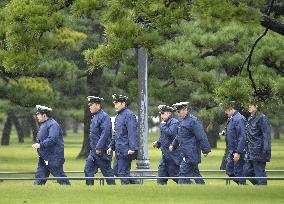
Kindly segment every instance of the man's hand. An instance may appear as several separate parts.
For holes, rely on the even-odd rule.
[[[170,145],[169,147],[169,151],[171,151],[171,153],[174,149],[173,145]]]
[[[219,134],[219,136],[225,136],[226,133],[225,130],[222,130]]]
[[[100,154],[101,152],[101,150],[97,149],[96,150],[96,154]]]
[[[237,162],[240,158],[240,155],[238,153],[234,153],[233,157],[234,155],[233,160],[233,161]]]
[[[34,143],[33,145],[32,143],[32,148],[37,149],[41,148],[40,147],[40,144],[38,143]]]
[[[128,151],[128,155],[131,155],[135,153],[135,151],[129,149]]]
[[[107,153],[108,155],[112,155],[113,151],[110,147],[107,151]]]
[[[156,141],[155,140],[152,144],[153,148],[157,148],[158,146],[158,142]]]

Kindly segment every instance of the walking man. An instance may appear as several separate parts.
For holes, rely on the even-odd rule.
[[[112,126],[111,120],[108,114],[102,110],[102,104],[104,99],[99,97],[93,96],[88,96],[87,98],[89,103],[88,103],[90,111],[93,115],[91,122],[89,138],[90,138],[90,144],[91,150],[85,164],[84,171],[86,177],[93,177],[96,172],[100,169],[104,177],[114,177],[114,173],[112,167],[111,169],[111,164],[112,156],[107,154],[108,147],[111,142],[111,138]],[[94,179],[86,179],[86,185],[94,185]],[[116,184],[114,179],[106,179],[107,184],[112,185]]]
[[[179,147],[174,151],[170,152],[169,149],[170,144],[172,143],[177,133],[178,121],[178,120],[173,117],[172,118],[172,113],[174,110],[172,107],[164,105],[159,105],[158,107],[160,111],[161,121],[162,121],[160,125],[160,137],[158,141],[154,141],[152,145],[153,145],[154,148],[160,148],[162,152],[162,156],[158,169],[158,176],[161,177],[178,177],[179,173],[179,166],[181,162],[182,158],[181,152]],[[159,179],[158,178],[157,183],[161,185],[167,184],[168,179]],[[178,179],[177,178],[172,180],[174,180],[174,182],[178,183]]]
[[[107,152],[110,156],[114,150],[116,154],[114,165],[114,169],[115,173],[118,177],[130,177],[131,162],[137,158],[138,145],[137,126],[137,122],[135,114],[129,109],[128,109],[126,105],[128,98],[127,96],[113,94],[113,101],[117,114],[115,119],[114,130],[114,137]],[[121,179],[121,185],[136,183],[131,179],[124,178],[126,179]]]
[[[246,162],[244,168],[244,173],[246,177],[266,177],[265,166],[266,168],[266,162],[269,162],[271,157],[271,127],[268,118],[264,115],[258,112],[258,107],[254,104],[250,104],[248,108],[248,112],[252,115],[248,119],[246,130]],[[267,185],[267,179],[250,179],[251,183],[255,185]]]
[[[226,174],[231,177],[243,177],[244,175],[243,168],[245,161],[244,162],[245,150],[245,132],[246,120],[244,116],[239,113],[237,109],[238,109],[237,105],[235,101],[231,101],[228,107],[226,108],[225,113],[228,117],[229,121],[226,128],[227,132],[226,133],[228,145],[228,153],[226,169]],[[244,185],[245,183],[245,179],[234,179],[235,182],[240,185]]]
[[[183,154],[183,159],[181,163],[180,168],[179,177],[201,177],[199,170],[198,164],[201,163],[201,150],[204,156],[206,156],[211,152],[211,148],[209,144],[207,136],[201,123],[198,119],[189,112],[188,102],[181,102],[173,105],[177,112],[180,118],[180,122],[179,123],[176,137],[172,143],[169,148],[171,152],[172,151],[180,146],[181,150]],[[180,178],[178,182],[180,184],[190,184],[193,182],[189,179]],[[204,180],[201,178],[194,179],[196,184],[205,184]]]
[[[36,138],[37,142],[32,145],[32,148],[36,149],[39,157],[38,166],[35,174],[35,178],[47,178],[50,173],[55,177],[66,177],[66,176],[63,170],[63,165],[65,160],[64,157],[64,147],[63,134],[61,129],[59,125],[51,116],[52,109],[46,106],[36,105],[37,110],[36,115],[37,119],[40,124],[40,128]],[[57,182],[62,185],[70,185],[69,179],[58,179]],[[44,185],[47,180],[45,179],[38,179],[40,180],[35,180],[34,185]]]

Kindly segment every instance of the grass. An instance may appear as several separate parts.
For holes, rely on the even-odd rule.
[[[72,181],[72,186],[60,186],[54,181],[48,181],[45,186],[33,186],[31,181],[6,181],[0,182],[0,203],[77,203],[153,203],[255,203],[284,203],[284,181],[268,181],[269,185],[265,187],[253,186],[238,186],[234,184],[226,185],[224,181],[218,180],[208,180],[204,186],[192,185],[177,185],[171,181],[167,186],[159,186],[153,181],[146,181],[143,185],[127,186],[121,186],[118,181],[116,186],[101,186],[97,183],[92,187],[85,186],[84,181]],[[32,142],[30,138],[27,138],[24,144],[18,144],[16,136],[13,133],[10,146],[0,146],[0,171],[35,171],[37,164],[37,158],[36,153],[31,147]],[[81,134],[70,134],[65,139],[65,152],[66,162],[64,166],[64,170],[83,170],[85,159],[75,159],[81,148],[82,138]],[[267,165],[267,169],[284,169],[284,152],[283,148],[284,143],[284,139],[272,142],[272,161]],[[217,148],[213,150],[209,157],[203,159],[200,169],[219,169],[222,156],[224,152],[224,142],[220,141]],[[160,151],[149,147],[149,154],[151,165],[151,169],[157,169],[159,161],[161,155]],[[149,137],[149,144],[157,138],[158,134],[151,134]],[[218,173],[203,173],[203,176],[225,175]],[[270,176],[284,176],[280,174],[271,173]],[[33,175],[18,175],[24,177],[33,177]],[[76,176],[71,174],[68,176]]]
[[[244,186],[240,187],[236,186],[218,186],[214,185],[202,186],[191,185],[187,186],[167,185],[169,186],[159,186],[147,183],[146,185],[126,186],[119,186],[87,187],[82,185],[64,186],[59,186],[56,184],[52,184],[45,186],[32,186],[25,183],[12,183],[8,186],[4,187],[0,184],[1,203],[54,203],[66,203],[70,204],[87,203],[159,203],[167,204],[178,203],[210,203],[214,204],[225,203],[237,204],[242,203],[256,204],[263,203],[283,203],[283,187],[279,186],[258,187]]]

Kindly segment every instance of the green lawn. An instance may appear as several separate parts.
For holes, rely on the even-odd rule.
[[[284,203],[284,181],[268,181],[269,185],[265,187],[253,186],[238,186],[234,184],[226,185],[224,181],[218,180],[206,180],[207,185],[202,186],[194,185],[177,185],[171,181],[167,186],[159,186],[153,181],[146,181],[143,185],[125,186],[121,186],[118,181],[116,186],[100,186],[98,183],[92,187],[85,186],[84,181],[72,181],[72,186],[60,186],[54,181],[48,181],[45,186],[33,186],[31,181],[6,181],[0,182],[0,203],[89,203],[93,202],[100,203],[243,203]],[[24,144],[18,144],[15,135],[13,135],[10,146],[0,146],[0,171],[35,171],[37,164],[37,157],[36,153],[31,147],[31,139],[27,138]],[[83,170],[85,159],[75,159],[81,148],[82,136],[79,134],[69,134],[65,139],[65,150],[66,162],[64,168],[66,170]],[[283,151],[284,140],[282,139],[277,141],[273,141],[272,148],[272,161],[268,164],[267,169],[284,169],[284,149]],[[213,150],[209,157],[203,159],[200,169],[219,169],[220,164],[224,149],[224,141],[218,142],[218,148]],[[157,169],[160,156],[160,151],[149,147],[149,153],[151,165],[151,169]],[[149,145],[158,135],[152,133],[149,137]],[[222,174],[203,173],[203,176],[224,175]],[[271,173],[270,176],[284,176],[280,174]],[[69,174],[69,176],[84,176],[81,174]],[[21,175],[24,177],[33,177],[33,175]],[[14,175],[9,177],[15,177]]]

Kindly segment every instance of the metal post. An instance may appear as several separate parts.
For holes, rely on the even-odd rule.
[[[137,52],[138,58],[138,113],[138,127],[139,143],[139,147],[138,156],[136,164],[137,164],[137,169],[144,170],[142,169],[148,170],[150,167],[150,163],[148,155],[148,103],[147,90],[148,68],[148,53],[147,49],[143,48],[138,48]]]

